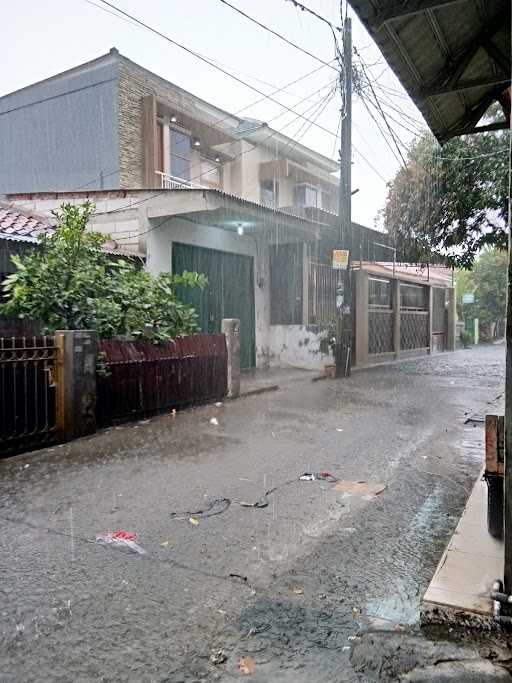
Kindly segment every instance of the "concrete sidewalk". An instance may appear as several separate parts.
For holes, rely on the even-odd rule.
[[[502,541],[494,539],[487,531],[487,486],[482,475],[477,481],[468,500],[456,529],[441,559],[430,584],[423,598],[422,609],[422,618],[424,623],[443,623],[447,621],[471,621],[476,625],[489,627],[492,616],[492,601],[489,596],[493,582],[503,577],[504,550]]]

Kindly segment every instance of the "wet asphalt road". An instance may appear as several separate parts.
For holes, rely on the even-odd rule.
[[[504,345],[457,352],[354,373],[349,380],[312,382],[309,374],[282,385],[282,390],[115,428],[72,444],[0,461],[0,681],[166,681],[170,683],[242,679],[261,682],[344,681],[367,680],[350,666],[350,647],[356,633],[383,625],[392,629],[397,622],[416,629],[420,601],[483,462],[483,427],[463,424],[466,417],[501,410],[504,379]],[[387,489],[372,499],[336,492],[332,483],[296,481],[303,472],[325,470],[342,479],[385,484]],[[93,543],[97,533],[115,529],[135,531],[146,556]],[[250,508],[233,503],[223,512],[191,523],[190,516],[216,498],[254,502],[275,485],[266,507]],[[238,660],[249,655],[256,669],[250,677],[239,674]],[[209,663],[211,652],[222,649],[228,658],[222,665]]]

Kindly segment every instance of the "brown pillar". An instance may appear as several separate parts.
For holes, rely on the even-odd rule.
[[[356,334],[355,351],[357,365],[364,364],[368,359],[368,298],[368,273],[361,269],[354,271],[355,279],[355,330]]]
[[[392,286],[392,295],[393,317],[393,347],[395,358],[400,358],[400,281],[396,279],[391,280]]]
[[[447,351],[455,351],[456,347],[456,303],[455,288],[448,288],[448,305],[447,328]]]
[[[55,336],[55,342],[59,350],[56,379],[57,390],[56,395],[56,414],[57,430],[61,439],[65,441],[94,433],[96,429],[96,377],[97,343],[96,333],[92,331],[72,330],[74,331],[56,331]]]

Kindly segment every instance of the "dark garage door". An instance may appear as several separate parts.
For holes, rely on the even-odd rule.
[[[222,318],[239,318],[241,325],[241,368],[251,368],[255,366],[255,327],[253,257],[174,242],[172,248],[172,271],[179,274],[185,270],[201,272],[208,278],[209,284],[205,290],[180,289],[179,298],[194,307],[199,315],[199,323],[203,332],[212,333],[219,333]]]

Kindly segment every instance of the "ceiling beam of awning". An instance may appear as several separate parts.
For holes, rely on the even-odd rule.
[[[395,3],[389,7],[377,13],[375,18],[371,23],[377,28],[389,21],[423,12],[427,10],[437,9],[448,5],[461,4],[469,0],[412,0],[406,4],[403,2],[399,3]]]
[[[396,75],[423,115],[428,124],[441,144],[455,135],[501,129],[503,121],[499,121],[493,128],[485,128],[489,121],[483,119],[491,104],[498,101],[503,109],[503,118],[510,120],[510,101],[504,96],[511,84],[510,30],[511,4],[509,0],[382,0],[349,0]]]

